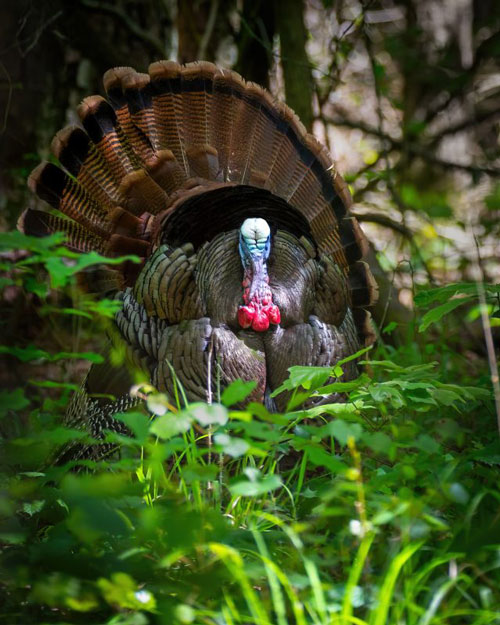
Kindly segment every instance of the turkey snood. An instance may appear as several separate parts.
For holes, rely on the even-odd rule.
[[[243,296],[244,305],[240,306],[238,310],[238,322],[242,328],[251,328],[258,332],[267,330],[270,324],[280,324],[280,312],[278,307],[273,303],[267,270],[267,260],[269,256],[271,243],[270,227],[263,218],[248,218],[243,223],[240,229],[239,244],[239,251],[244,270],[242,285],[244,289]]]

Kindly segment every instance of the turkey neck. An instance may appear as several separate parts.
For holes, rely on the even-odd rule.
[[[245,304],[254,301],[265,303],[263,300],[270,298],[272,295],[269,286],[269,278],[267,268],[267,263],[263,257],[256,259],[251,259],[249,266],[245,266],[243,278],[243,285],[245,289],[243,297]]]
[[[242,286],[244,287],[243,297],[244,305],[239,307],[238,314],[238,319],[239,323],[242,328],[251,328],[257,332],[261,332],[267,330],[270,324],[279,324],[280,320],[280,313],[278,307],[272,302],[272,294],[269,284],[269,279],[266,260],[262,256],[257,258],[251,258],[244,266],[244,270]]]

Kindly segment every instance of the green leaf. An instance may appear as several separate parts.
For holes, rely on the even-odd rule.
[[[2,418],[11,410],[15,411],[23,409],[30,405],[30,401],[25,397],[24,392],[21,388],[18,388],[13,391],[0,391],[0,418]]]
[[[312,388],[316,388],[324,383],[331,375],[331,369],[328,367],[294,366],[288,369],[289,373],[290,373],[289,378],[291,384],[291,388],[295,388],[301,385],[304,389],[309,390]]]
[[[247,398],[257,385],[257,381],[251,381],[235,380],[228,386],[224,390],[221,397],[221,403],[227,407],[231,406]]]
[[[30,345],[24,348],[3,346],[0,346],[0,353],[6,353],[16,357],[23,362],[29,362],[35,360],[45,360],[53,362],[65,359],[80,359],[87,360],[93,363],[99,364],[104,362],[104,358],[99,354],[92,352],[60,352],[56,354],[51,354],[33,345]]]
[[[282,480],[278,475],[275,474],[254,480],[243,480],[236,482],[229,486],[230,493],[234,496],[240,496],[253,497],[268,493],[282,486]]]
[[[23,512],[27,515],[32,516],[40,512],[44,508],[45,504],[45,500],[36,500],[29,502],[25,502],[22,507]]]
[[[221,447],[222,452],[234,458],[244,455],[251,446],[244,439],[232,437],[224,433],[219,433],[214,435],[214,440],[217,445]]]
[[[440,452],[441,448],[438,442],[429,436],[425,434],[420,434],[414,444],[418,449],[429,454],[436,454]]]
[[[478,450],[474,451],[471,455],[472,458],[477,461],[482,462],[491,466],[494,465],[500,465],[500,441],[497,440],[492,443]]]
[[[150,420],[146,415],[140,412],[130,412],[126,413],[118,413],[113,417],[123,422],[131,431],[136,440],[142,445],[147,439],[150,428]]]
[[[169,400],[166,394],[160,393],[153,393],[147,397],[146,404],[149,411],[154,414],[159,416],[165,414],[169,409]]]
[[[445,286],[422,290],[417,293],[415,297],[415,303],[420,307],[425,307],[435,301],[439,303],[445,303],[456,296],[461,295],[465,295],[477,297],[477,283],[460,282],[462,283],[452,283]],[[500,284],[483,284],[488,295],[495,296],[500,293]]]
[[[384,327],[382,331],[385,334],[391,334],[398,326],[397,322],[393,321],[390,322]]]
[[[182,411],[187,415],[205,427],[212,424],[225,425],[229,418],[227,409],[223,406],[219,404],[205,404],[200,402],[191,404],[188,408]]]
[[[77,390],[81,387],[77,384],[70,383],[64,382],[57,382],[50,380],[36,380],[30,379],[29,384],[42,388],[57,388],[66,389],[74,391],[79,391]]]
[[[465,398],[456,392],[449,390],[441,388],[430,388],[429,391],[434,400],[438,403],[442,404],[446,406],[451,406],[455,404],[455,402],[464,402]]]
[[[192,417],[184,412],[177,414],[169,412],[156,418],[150,425],[150,432],[162,439],[168,439],[178,434],[185,432],[190,429],[192,422]]]
[[[315,390],[315,395],[327,396],[333,393],[345,393],[356,389],[365,384],[370,382],[371,380],[366,374],[362,374],[357,378],[348,382],[335,382],[319,388]]]
[[[371,449],[375,452],[378,453],[388,454],[392,446],[393,442],[389,436],[382,432],[377,432],[373,433],[365,432],[362,438],[363,442]]]
[[[43,253],[48,253],[52,248],[62,244],[65,239],[65,235],[61,233],[57,233],[42,237],[29,236],[15,230],[10,232],[0,232],[0,251],[18,250],[22,249],[34,252]]]
[[[432,324],[437,322],[444,316],[460,306],[466,303],[473,301],[475,297],[469,296],[450,300],[447,302],[430,310],[423,316],[422,321],[419,327],[419,332],[423,332]]]
[[[197,482],[207,482],[215,480],[220,470],[218,466],[213,464],[205,465],[193,461],[182,468],[182,476],[188,483]]]
[[[121,572],[116,572],[111,575],[111,580],[100,578],[97,580],[97,584],[105,600],[112,606],[118,606],[124,609],[130,609],[151,611],[155,611],[156,605],[155,599],[151,592],[145,589],[139,589],[137,584],[128,574]]]
[[[101,255],[94,251],[89,252],[85,254],[77,254],[65,251],[65,256],[58,257],[54,256],[49,257],[45,262],[45,266],[50,275],[52,287],[57,288],[66,285],[75,274],[91,266],[103,264],[113,265],[122,263],[128,261],[136,263],[140,262],[139,256],[131,255],[124,256],[117,258],[109,258]],[[68,263],[68,258],[72,260]]]
[[[307,453],[307,458],[314,466],[322,466],[328,469],[333,474],[343,474],[347,468],[345,464],[341,460],[330,453],[320,446],[305,442],[305,444],[300,448]]]
[[[404,397],[399,391],[388,383],[383,383],[376,385],[372,385],[368,387],[368,392],[375,401],[383,404],[390,403],[394,408],[398,409],[402,407],[406,404]]]
[[[347,363],[357,359],[360,357],[373,349],[373,347],[371,344],[370,346],[363,348],[352,354],[338,361],[337,366],[341,366]]]
[[[357,440],[361,437],[363,430],[362,426],[357,423],[348,423],[340,419],[336,419],[321,428],[327,434],[335,437],[341,445],[346,445],[349,438],[352,437]]]

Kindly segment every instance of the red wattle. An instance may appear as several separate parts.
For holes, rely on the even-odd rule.
[[[252,329],[258,332],[266,331],[269,327],[269,319],[267,315],[264,311],[259,311],[254,318],[252,325]]]
[[[238,310],[238,321],[240,326],[245,329],[251,327],[255,316],[255,311],[249,307],[245,306],[241,306]]]
[[[272,304],[269,308],[268,315],[269,319],[272,324],[279,324],[281,319],[280,314],[279,307],[274,304]]]
[[[252,328],[255,332],[263,332],[267,330],[271,324],[279,325],[281,318],[280,311],[277,305],[273,303],[271,290],[269,286],[269,279],[267,275],[259,276],[255,281],[247,267],[242,283],[243,289],[243,305],[240,306],[237,313],[239,326],[244,329]]]

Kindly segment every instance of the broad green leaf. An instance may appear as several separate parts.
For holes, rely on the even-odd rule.
[[[385,334],[391,334],[398,326],[397,322],[393,321],[390,322],[384,327],[382,331]]]
[[[473,297],[477,297],[477,282],[462,282],[449,284],[445,286],[422,290],[417,293],[415,297],[415,303],[420,307],[425,307],[435,301],[439,303],[446,303],[456,296],[461,295]],[[488,295],[494,296],[500,293],[500,284],[483,284]]]
[[[123,422],[131,431],[135,439],[142,444],[147,440],[150,428],[150,420],[146,415],[140,412],[130,412],[126,413],[118,413],[113,417]]]
[[[265,494],[282,487],[282,480],[278,475],[274,474],[273,475],[269,475],[254,481],[246,480],[242,480],[234,483],[229,486],[230,493],[234,496],[242,496],[253,497]]]
[[[460,306],[470,302],[475,298],[470,296],[451,300],[430,310],[423,316],[422,321],[419,327],[419,332],[423,332],[432,324],[437,322],[444,316]]]
[[[190,429],[192,422],[192,418],[189,414],[183,413],[176,414],[169,412],[162,415],[153,420],[150,426],[150,432],[162,439],[166,439],[171,438],[176,435],[185,432]]]
[[[221,397],[221,403],[227,407],[231,406],[247,398],[257,385],[257,381],[249,381],[235,380],[228,386],[224,390]]]
[[[140,262],[139,256],[131,255],[124,256],[117,258],[109,258],[101,255],[94,251],[89,252],[85,254],[73,254],[67,250],[64,257],[58,257],[50,256],[45,262],[45,266],[50,275],[52,287],[57,288],[66,285],[71,277],[77,273],[91,266],[102,264],[114,265],[128,261],[136,263]],[[73,260],[68,262],[68,258]]]
[[[362,438],[363,442],[372,450],[377,453],[381,453],[388,454],[393,444],[393,442],[390,437],[386,434],[382,432],[374,432],[376,433],[364,432]]]
[[[214,440],[217,445],[221,447],[222,452],[232,457],[239,457],[246,453],[250,447],[249,443],[243,439],[230,436],[224,433],[219,433],[214,435]]]
[[[341,445],[346,445],[349,438],[352,437],[357,440],[361,437],[363,430],[362,426],[357,423],[349,423],[340,419],[335,419],[322,428],[323,431],[336,438]]]
[[[438,442],[426,434],[422,434],[417,437],[414,446],[423,451],[429,454],[434,454],[439,453],[441,448]]]
[[[205,427],[209,425],[217,424],[218,425],[225,425],[228,420],[228,412],[226,408],[219,404],[205,404],[200,402],[191,404],[188,408],[182,411],[187,415]]]
[[[30,401],[25,397],[24,392],[21,388],[18,388],[13,391],[6,391],[4,390],[0,391],[0,418],[4,417],[8,411],[12,410],[16,411],[25,408],[30,405]]]
[[[288,369],[289,373],[290,389],[300,386],[307,390],[321,386],[331,375],[331,369],[328,367],[294,366]],[[274,392],[271,396],[275,396]]]
[[[209,464],[208,465],[195,462],[191,462],[182,468],[182,476],[188,483],[197,482],[208,482],[216,479],[220,469],[217,465]]]
[[[89,361],[98,364],[104,362],[104,358],[100,355],[93,352],[60,352],[56,354],[50,354],[44,350],[40,349],[33,345],[30,345],[24,348],[16,347],[0,346],[0,353],[6,353],[16,357],[23,362],[29,362],[35,360],[47,360],[51,362],[66,359],[80,359]]]
[[[24,513],[30,516],[34,515],[41,511],[44,507],[46,502],[45,500],[36,500],[29,502],[25,502],[22,507]]]
[[[15,230],[13,231],[0,233],[0,251],[16,250],[23,249],[35,252],[46,253],[54,247],[62,244],[65,239],[65,235],[61,233],[56,233],[43,237],[29,236]]]
[[[354,380],[347,382],[335,382],[319,388],[315,390],[315,395],[325,396],[329,395],[333,393],[346,393],[360,387],[361,386],[370,382],[372,380],[365,374],[363,374]]]
[[[147,397],[146,404],[149,411],[154,414],[159,416],[165,414],[169,409],[169,400],[168,396],[162,393],[153,393]]]
[[[341,474],[346,471],[347,467],[342,461],[331,453],[326,451],[325,449],[318,445],[311,444],[306,442],[301,448],[307,455],[307,460],[316,466],[322,466],[328,469],[332,474]]]

